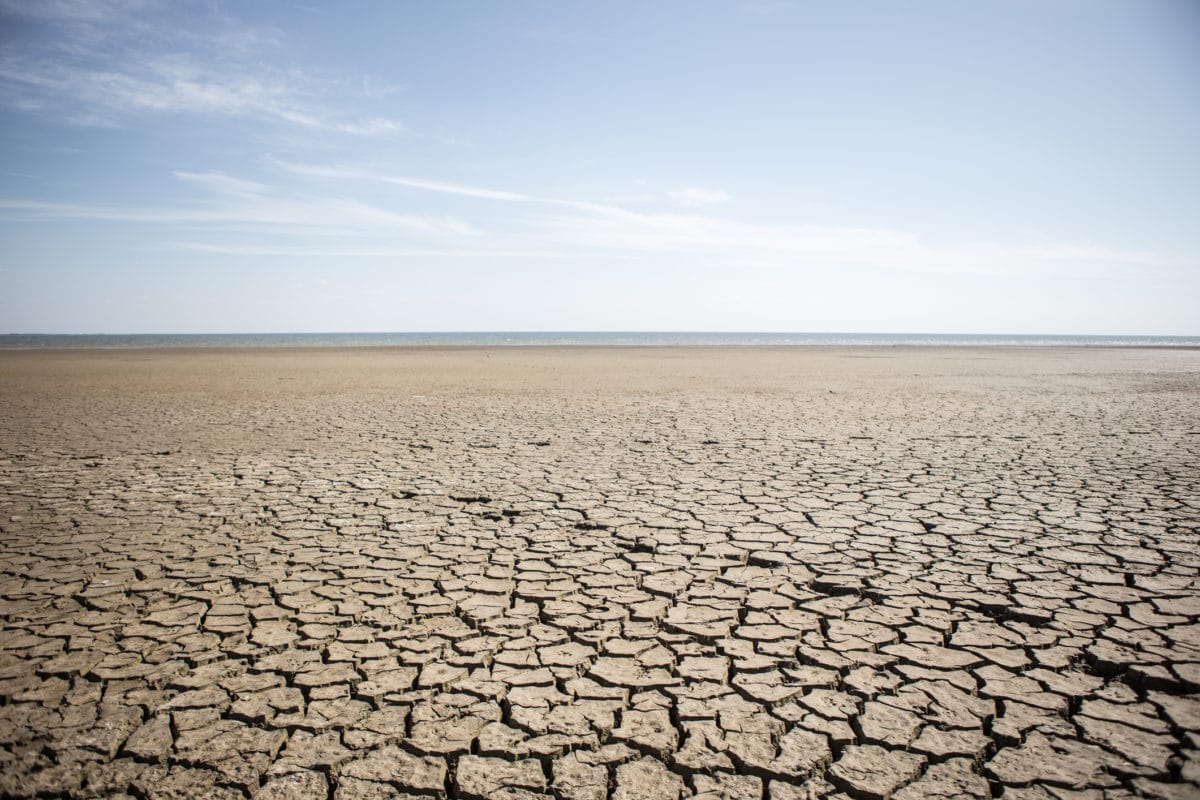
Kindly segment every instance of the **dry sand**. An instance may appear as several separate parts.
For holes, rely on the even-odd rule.
[[[0,352],[0,794],[7,796],[263,797],[721,798],[1196,797],[1200,788],[1200,352],[1179,349],[422,349]]]

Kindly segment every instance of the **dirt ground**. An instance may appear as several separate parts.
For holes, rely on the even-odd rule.
[[[0,796],[17,797],[488,798],[782,800],[801,798],[1197,798],[1200,784],[1200,350],[803,347],[0,351]]]

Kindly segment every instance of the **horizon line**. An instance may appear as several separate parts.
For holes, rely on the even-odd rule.
[[[216,331],[99,331],[75,332],[15,331],[0,333],[0,337],[40,337],[63,336],[81,337],[212,336],[295,336],[468,335],[732,335],[755,336],[937,336],[1046,337],[1137,338],[1200,338],[1200,332],[1187,334],[1171,333],[1095,333],[972,331],[925,331],[809,330],[671,329],[547,329],[438,329],[416,330],[306,330]]]

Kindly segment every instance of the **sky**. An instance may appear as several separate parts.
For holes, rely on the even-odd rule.
[[[1200,4],[1189,0],[980,0],[976,2],[409,2],[303,3],[125,0],[0,0],[0,333],[123,333],[545,330],[1010,333],[1200,335]]]

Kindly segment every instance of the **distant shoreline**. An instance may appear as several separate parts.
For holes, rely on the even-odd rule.
[[[1034,334],[925,334],[648,332],[474,332],[440,333],[413,332],[409,333],[195,334],[0,334],[0,350],[119,350],[401,348],[569,348],[573,347],[642,348],[841,347],[1045,347],[1200,348],[1200,336],[1105,336]]]

